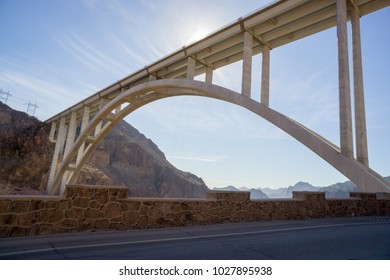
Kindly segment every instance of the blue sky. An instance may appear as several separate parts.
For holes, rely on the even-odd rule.
[[[77,1],[59,0],[0,0],[0,32],[2,39],[0,46],[0,88],[11,93],[7,104],[18,110],[26,111],[28,102],[37,103],[36,116],[43,121],[101,89],[172,52],[271,2],[255,0],[139,0],[124,1],[82,0]],[[203,178],[209,187],[237,186],[278,188],[294,184],[298,181],[306,181],[319,186],[327,185],[347,179],[297,141],[260,118],[244,109],[219,101],[196,97],[176,97],[155,102],[138,110],[126,118],[129,123],[155,142],[173,164],[182,170],[189,171]],[[339,141],[338,109],[337,48],[336,29],[334,28],[271,51],[270,107],[290,116],[338,145]],[[390,39],[390,7],[361,18],[364,75],[370,166],[384,176],[390,175],[390,82],[390,53],[388,48]],[[240,62],[215,71],[214,83],[237,91],[241,89]],[[261,55],[253,58],[252,97],[258,100],[260,91]]]

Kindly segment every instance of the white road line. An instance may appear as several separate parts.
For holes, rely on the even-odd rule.
[[[313,226],[301,227],[296,227],[280,229],[276,229],[244,232],[232,233],[218,234],[204,235],[169,238],[157,239],[134,241],[116,242],[110,243],[98,244],[78,245],[74,246],[54,247],[40,249],[21,251],[5,253],[0,253],[0,257],[5,257],[9,256],[29,254],[54,251],[80,249],[94,248],[115,246],[128,245],[151,243],[163,242],[178,241],[187,240],[202,239],[224,237],[230,237],[244,235],[249,235],[281,232],[301,230],[306,230],[323,228],[327,228],[349,226],[357,226],[366,225],[381,224],[385,223],[386,224],[390,223],[390,222],[364,222],[360,223],[354,223],[334,224]]]

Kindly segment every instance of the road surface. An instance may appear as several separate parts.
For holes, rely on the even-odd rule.
[[[229,259],[252,260],[256,259],[279,260],[315,260],[332,259],[336,260],[351,259],[381,259],[390,260],[390,215],[379,217],[358,217],[279,221],[237,223],[202,226],[139,230],[100,232],[89,232],[0,239],[0,259],[36,259],[40,260],[53,259],[70,259],[74,260],[83,259],[137,259],[146,260],[150,259],[185,260],[195,259],[199,260],[210,259],[214,260]]]

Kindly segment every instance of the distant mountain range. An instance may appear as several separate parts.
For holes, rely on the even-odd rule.
[[[229,186],[221,188],[214,188],[214,190],[241,191],[249,191],[251,199],[262,199],[285,198],[292,198],[292,191],[302,191],[325,192],[325,198],[349,198],[349,192],[361,192],[361,190],[354,184],[350,181],[347,181],[342,183],[338,183],[325,187],[318,187],[314,186],[309,183],[305,182],[299,182],[292,186],[281,188],[276,189],[266,188],[251,188],[242,187],[238,188],[233,186]],[[390,182],[390,176],[384,178]]]

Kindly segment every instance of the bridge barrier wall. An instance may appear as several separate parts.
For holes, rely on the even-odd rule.
[[[293,192],[293,199],[282,199],[250,200],[250,192],[209,191],[206,199],[172,199],[138,198],[128,197],[128,189],[124,187],[90,186],[72,185],[67,187],[64,196],[0,196],[0,238],[8,237],[99,230],[120,230],[213,224],[217,223],[293,219],[303,219],[329,217],[373,215],[390,215],[390,197],[384,194],[364,193],[351,193],[351,199],[325,199],[325,194],[321,192]]]

